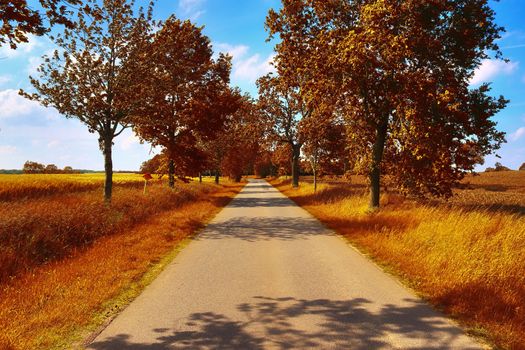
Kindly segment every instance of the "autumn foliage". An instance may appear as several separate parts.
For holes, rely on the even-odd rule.
[[[386,173],[395,179],[396,186],[406,193],[422,195],[450,196],[452,187],[486,155],[499,148],[504,139],[491,118],[508,103],[503,97],[494,98],[489,95],[489,85],[483,85],[476,89],[469,89],[469,80],[490,49],[500,56],[497,41],[503,29],[494,23],[494,14],[485,0],[411,1],[390,1],[380,0],[360,1],[284,0],[282,8],[278,12],[270,10],[266,23],[271,38],[278,35],[282,42],[276,45],[276,66],[281,78],[287,86],[297,86],[298,97],[317,114],[317,118],[330,114],[343,119],[346,130],[346,146],[356,170],[370,176],[370,207],[379,207],[381,173]],[[317,120],[311,124],[315,129],[321,123]]]

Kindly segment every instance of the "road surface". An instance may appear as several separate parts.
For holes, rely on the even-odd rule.
[[[102,331],[88,348],[96,350],[109,349],[288,349],[292,348],[353,349],[480,349],[480,345],[465,335],[460,329],[370,262],[337,236],[263,180],[252,180],[234,200],[217,216],[197,238],[188,245],[148,288]]]

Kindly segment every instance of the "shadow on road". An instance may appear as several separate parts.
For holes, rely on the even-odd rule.
[[[229,205],[229,207],[238,208],[268,207],[296,207],[297,205],[288,198],[272,197],[267,198],[261,197],[236,197]],[[242,193],[245,194],[246,192]]]
[[[454,341],[462,332],[439,319],[436,313],[423,303],[417,300],[407,299],[407,307],[385,305],[375,312],[369,311],[370,301],[362,298],[341,301],[324,299],[306,300],[289,297],[275,298],[256,296],[251,303],[244,303],[237,305],[238,319],[232,319],[225,315],[213,312],[194,313],[188,316],[182,329],[153,329],[158,334],[155,344],[132,343],[128,334],[121,334],[106,341],[94,342],[89,348],[97,350],[128,349],[139,350],[189,349],[259,349],[270,348],[274,349],[307,348],[370,349],[385,349],[397,345],[385,342],[400,335],[409,341],[401,348],[422,349],[448,349],[457,348]],[[303,327],[301,321],[312,318],[316,320],[316,327]],[[411,340],[418,340],[410,344]]]
[[[210,239],[219,239],[232,238],[252,242],[271,240],[293,240],[306,239],[311,236],[332,234],[328,230],[321,225],[316,219],[310,218],[278,217],[270,217],[266,218],[262,217],[255,218],[245,217],[237,217],[223,222],[213,223],[208,225],[206,230],[195,240]]]

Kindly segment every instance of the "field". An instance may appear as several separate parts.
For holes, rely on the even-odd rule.
[[[365,178],[354,176],[349,182],[340,180],[329,180],[322,182],[315,194],[310,179],[302,182],[299,189],[292,189],[288,180],[278,179],[272,181],[280,190],[321,220],[328,226],[343,235],[363,252],[374,259],[387,270],[401,277],[407,284],[437,307],[460,321],[470,332],[483,338],[499,349],[525,349],[525,172],[511,172],[484,173],[479,176],[468,176],[450,201],[423,201],[409,200],[395,193],[384,193],[381,199],[383,207],[379,212],[367,213],[368,198]]]
[[[200,184],[196,182],[178,183],[173,191],[159,180],[152,180],[145,195],[143,193],[143,180],[138,174],[115,174],[116,183],[111,207],[106,206],[102,199],[103,174],[83,175],[2,175],[0,179],[0,309],[0,349],[34,349],[69,348],[73,340],[82,338],[86,331],[94,328],[115,313],[137,294],[174,255],[174,248],[208,221],[242,188],[242,184],[227,183],[217,186],[210,181]]]

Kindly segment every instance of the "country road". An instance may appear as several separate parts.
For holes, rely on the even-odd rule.
[[[481,349],[480,345],[465,335],[460,329],[370,262],[337,236],[263,180],[251,180],[243,190],[207,227],[198,237],[187,246],[150,286],[99,334],[88,349],[134,349],[138,350],[171,349],[311,349]]]

